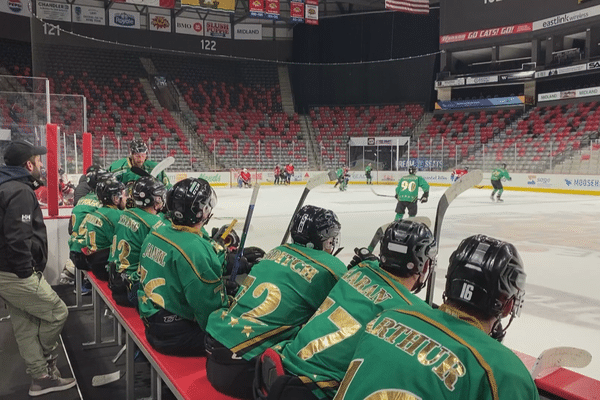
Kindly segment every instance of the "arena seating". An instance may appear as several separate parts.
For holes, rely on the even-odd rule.
[[[328,168],[336,167],[347,163],[346,156],[346,146],[350,137],[363,137],[390,136],[407,135],[423,115],[423,107],[419,104],[403,104],[401,105],[371,106],[364,106],[314,107],[308,112],[311,119],[311,127],[315,134],[315,138],[319,145],[324,166]]]

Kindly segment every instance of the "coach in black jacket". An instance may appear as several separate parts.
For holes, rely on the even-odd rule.
[[[46,265],[48,250],[47,235],[42,213],[34,191],[41,183],[40,179],[42,164],[40,156],[46,153],[45,147],[37,147],[26,141],[16,140],[7,145],[4,155],[5,166],[0,167],[0,296],[7,304],[20,354],[24,358],[28,373],[32,378],[29,395],[36,396],[73,387],[76,383],[73,378],[62,378],[56,364],[58,338],[68,315],[67,307],[43,277],[42,273]]]

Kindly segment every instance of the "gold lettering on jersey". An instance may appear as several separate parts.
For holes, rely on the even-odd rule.
[[[378,304],[393,297],[391,294],[378,284],[369,285],[373,282],[369,277],[363,275],[362,271],[357,271],[352,274],[346,274],[341,278],[344,280],[351,286],[375,304]]]
[[[369,323],[366,327],[365,332],[379,338],[393,345],[413,358],[416,354],[416,359],[422,366],[432,366],[432,371],[444,384],[450,391],[454,390],[457,380],[464,376],[466,372],[465,367],[458,357],[448,349],[424,334],[400,323],[390,318],[385,317],[377,323]]]
[[[136,221],[124,214],[121,214],[119,221],[120,225],[124,226],[134,232],[137,232],[139,228],[139,222]]]
[[[97,227],[102,227],[103,225],[102,220],[99,218],[91,214],[88,214],[86,217],[86,221]]]
[[[433,369],[434,373],[443,381],[446,387],[450,390],[454,390],[454,386],[459,378],[465,375],[466,371],[464,365],[457,356],[451,353],[439,366]]]
[[[165,261],[164,261],[167,253],[164,251],[158,248],[154,245],[150,243],[149,243],[146,248],[142,257],[148,258],[163,267],[165,266]]]
[[[293,256],[280,250],[274,249],[267,254],[264,258],[273,261],[278,264],[282,266],[288,267],[295,272],[305,280],[310,283],[314,277],[319,272],[316,268]]]
[[[98,200],[89,198],[82,198],[78,201],[77,205],[85,205],[95,207],[100,207],[101,205],[101,204]]]

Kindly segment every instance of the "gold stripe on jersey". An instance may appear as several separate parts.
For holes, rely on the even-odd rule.
[[[146,227],[151,228],[151,226],[140,216],[132,210],[126,210],[125,213],[130,214],[131,214],[140,222],[146,225]]]
[[[203,278],[192,261],[191,259],[181,247],[172,241],[160,234],[155,231],[152,231],[151,234],[156,236],[162,239],[162,240],[176,248],[189,264],[192,269],[199,279],[203,282],[212,284],[216,283],[221,282],[220,278],[213,280]],[[219,290],[215,289],[215,293]],[[198,231],[199,233],[199,229],[195,229]],[[182,227],[181,225],[177,227]],[[195,228],[190,228],[193,229]],[[187,231],[189,230],[184,230]]]
[[[233,353],[239,354],[243,354],[249,347],[253,347],[256,344],[261,344],[258,342],[262,342],[274,336],[276,336],[285,331],[294,327],[290,326],[281,326],[277,328],[257,336],[247,341],[241,343],[234,347],[230,349]]]
[[[492,399],[499,400],[498,388],[496,380],[491,367],[477,350],[458,335],[441,323],[417,311],[396,309],[395,312],[412,316],[421,320],[433,326],[464,346],[471,352],[477,361],[484,370],[488,378]],[[446,380],[454,378],[451,374],[453,372],[451,363],[455,365],[456,361],[461,361],[456,357],[455,361],[449,357],[439,366],[434,369],[434,371],[441,379],[445,377],[444,381],[448,387]]]
[[[309,260],[314,263],[322,267],[330,273],[335,280],[338,280],[338,276],[326,265],[320,262],[309,256],[300,250],[294,248],[287,244],[286,244],[282,246],[301,255]]]

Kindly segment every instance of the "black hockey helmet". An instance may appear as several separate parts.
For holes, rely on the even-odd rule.
[[[413,275],[423,274],[426,266],[434,260],[437,254],[437,245],[433,233],[425,224],[408,220],[398,220],[390,224],[384,233],[380,245],[380,262],[382,267],[395,275],[402,277],[409,277]],[[421,280],[420,285],[412,290],[420,290],[424,285],[427,280]]]
[[[524,300],[526,275],[524,271],[523,263],[515,247],[509,243],[482,235],[474,235],[463,240],[456,250],[452,253],[446,277],[445,297],[457,303],[467,305],[479,311],[486,317],[500,317],[507,302],[514,298],[515,301],[510,313],[512,317],[518,316]]]
[[[98,198],[104,206],[111,205],[115,205],[122,196],[125,189],[125,185],[111,176],[110,178],[98,181],[96,188],[96,193]]]
[[[148,148],[146,144],[143,140],[139,139],[135,139],[137,140],[133,140],[130,144],[130,152],[131,154],[142,153],[146,153],[148,152]]]
[[[310,205],[305,205],[295,214],[293,220],[291,228],[291,236],[294,243],[300,244],[310,248],[321,250],[325,249],[333,252],[337,244],[337,240],[340,232],[341,226],[337,216],[333,211]]]
[[[412,174],[416,174],[417,170],[417,167],[413,165],[412,165],[408,167],[408,173],[412,175]]]
[[[507,168],[507,164],[506,163],[502,163],[502,168],[505,169]]]
[[[104,180],[108,178],[112,175],[105,169],[98,165],[90,165],[86,170],[86,180],[91,189],[95,190],[96,186],[99,181]]]
[[[200,222],[207,223],[212,215],[212,209],[217,205],[217,198],[216,194],[208,182],[201,178],[188,178],[178,182],[167,192],[166,201],[173,223],[180,225],[192,226]]]
[[[138,179],[133,186],[131,196],[133,198],[136,207],[143,208],[157,204],[159,209],[162,208],[165,202],[166,192],[166,188],[164,184],[155,178],[150,176],[146,176]]]

